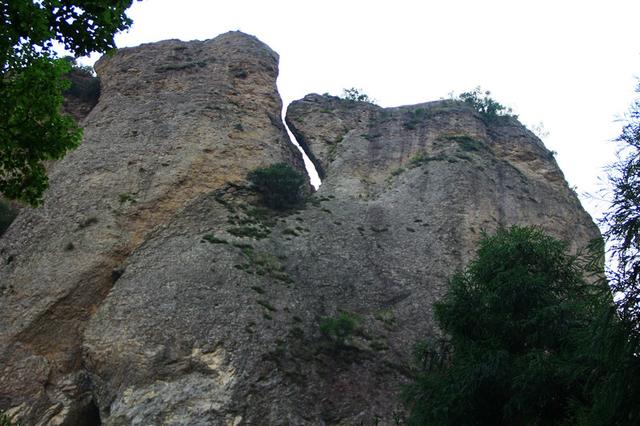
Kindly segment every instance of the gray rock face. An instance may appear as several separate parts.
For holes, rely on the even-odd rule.
[[[280,117],[281,101],[276,89],[278,55],[256,39],[240,33],[229,33],[207,42],[168,41],[119,51],[95,65],[103,84],[99,101],[85,120],[84,142],[81,147],[53,166],[50,177],[51,186],[42,209],[23,211],[0,241],[0,384],[0,407],[27,424],[77,424],[93,410],[93,384],[82,355],[85,327],[104,301],[131,256],[184,211],[190,211],[213,191],[245,180],[247,172],[259,166],[284,161],[303,169],[297,150],[291,148]],[[196,224],[198,235],[206,224]]]
[[[599,234],[542,143],[513,119],[487,120],[459,102],[440,102],[390,109],[311,94],[289,106],[287,121],[325,178],[321,188],[301,210],[279,213],[262,208],[246,179],[247,172],[263,165],[286,161],[301,170],[301,160],[289,143],[281,123],[280,99],[275,88],[278,55],[252,37],[232,32],[206,42],[169,41],[123,50],[97,64],[103,87],[99,102],[86,119],[85,143],[53,168],[50,191],[42,209],[23,212],[0,241],[0,408],[27,424],[192,425],[286,424],[307,425],[385,424],[393,424],[394,413],[401,413],[398,392],[407,379],[407,364],[413,343],[434,331],[430,304],[440,296],[449,276],[469,261],[481,231],[512,224],[536,224],[580,248]],[[326,337],[327,318],[351,317],[357,324],[344,342]]]

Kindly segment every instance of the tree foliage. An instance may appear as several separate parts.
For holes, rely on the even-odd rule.
[[[305,180],[302,174],[287,164],[283,163],[279,163],[266,167],[257,169],[248,174],[248,178],[260,194],[263,202],[267,207],[278,210],[286,210],[300,205],[304,199],[304,194],[303,187]]]
[[[632,106],[626,123],[618,140],[623,146],[619,161],[610,168],[609,179],[613,193],[612,204],[600,222],[606,230],[604,235],[613,261],[607,271],[608,282],[616,298],[616,307],[600,321],[589,340],[590,346],[584,350],[593,355],[588,366],[594,385],[591,391],[593,405],[583,410],[584,425],[621,425],[640,424],[640,338],[640,98]]]
[[[61,77],[70,70],[67,61],[57,58],[53,49],[55,41],[78,57],[95,51],[104,52],[115,47],[113,38],[116,32],[126,29],[131,25],[131,21],[124,13],[133,0],[44,0],[40,1],[24,0],[9,0],[0,3],[1,26],[0,37],[0,192],[7,197],[36,205],[40,203],[44,192],[48,185],[44,161],[58,159],[81,142],[81,131],[71,119],[61,115],[62,93],[69,85]]]
[[[606,213],[602,221],[606,229],[605,236],[609,243],[610,250],[616,262],[616,267],[610,271],[610,283],[613,289],[620,297],[618,301],[619,312],[623,320],[628,322],[632,327],[636,340],[640,341],[640,99],[637,99],[632,106],[629,114],[628,121],[618,139],[623,145],[623,149],[620,160],[612,166],[609,176],[609,180],[613,190],[613,198],[610,209]],[[636,91],[640,92],[640,85]]]
[[[594,315],[606,306],[607,292],[603,287],[585,283],[576,258],[567,254],[566,245],[534,228],[514,227],[500,230],[493,236],[486,236],[481,240],[477,256],[467,269],[452,278],[448,292],[435,306],[435,319],[448,339],[424,343],[418,350],[419,370],[416,380],[406,393],[412,409],[409,424],[458,425],[537,425],[570,424],[575,413],[574,402],[587,398],[585,378],[577,372],[584,345],[581,341],[592,327]]]

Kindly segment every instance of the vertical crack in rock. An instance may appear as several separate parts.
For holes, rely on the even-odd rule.
[[[308,154],[305,150],[301,145],[296,136],[293,132],[289,127],[285,118],[283,122],[291,142],[300,152],[303,157],[306,171],[309,178],[311,184],[316,191],[319,188],[322,182],[315,162],[310,158]],[[283,114],[286,118],[286,107],[283,111]]]

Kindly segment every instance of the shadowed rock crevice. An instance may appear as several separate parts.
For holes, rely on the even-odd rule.
[[[303,134],[299,132],[293,123],[288,120],[287,116],[285,116],[285,120],[288,127],[291,132],[300,146],[308,157],[311,162],[317,171],[318,175],[321,180],[325,179],[326,173],[321,164],[310,149],[307,143]]]

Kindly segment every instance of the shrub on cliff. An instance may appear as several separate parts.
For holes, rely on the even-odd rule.
[[[512,114],[512,109],[501,104],[490,97],[491,93],[490,91],[482,91],[481,87],[477,87],[472,91],[461,93],[458,98],[461,101],[471,106],[485,118],[489,120],[494,120],[500,117],[512,117],[517,118],[517,115]]]
[[[267,167],[259,168],[249,173],[248,178],[262,198],[262,202],[268,207],[277,210],[284,210],[296,207],[302,204],[304,199],[304,193],[303,188],[305,181],[303,175],[289,165],[284,163],[279,163]]]
[[[336,347],[342,347],[346,346],[350,343],[353,336],[358,327],[359,321],[358,317],[356,315],[348,313],[342,313],[337,317],[328,317],[323,320],[320,325],[320,330],[327,338],[333,342]]]
[[[341,97],[342,99],[354,102],[362,102],[374,104],[375,100],[369,96],[360,89],[354,88],[353,87],[348,89],[343,89],[343,94]]]

